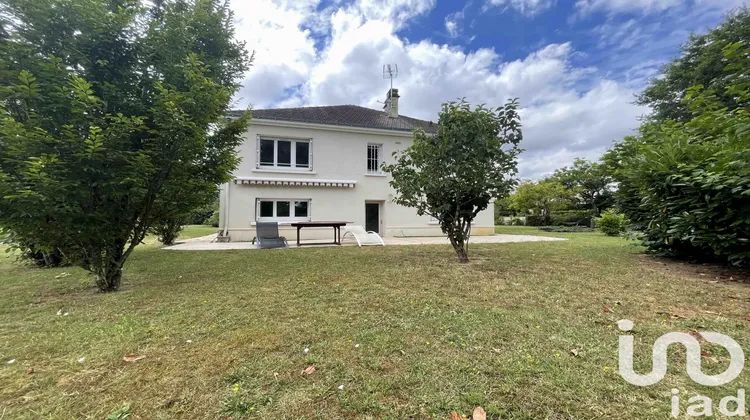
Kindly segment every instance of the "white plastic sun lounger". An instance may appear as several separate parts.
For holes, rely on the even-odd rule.
[[[366,245],[379,245],[384,246],[385,244],[381,236],[375,232],[371,231],[366,231],[364,227],[356,225],[351,226],[344,226],[344,233],[342,239],[347,237],[349,235],[353,237],[356,241],[359,247]]]

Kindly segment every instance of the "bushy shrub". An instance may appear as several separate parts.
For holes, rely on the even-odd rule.
[[[572,225],[589,226],[591,223],[591,210],[560,210],[558,211],[553,211],[551,217],[551,225],[557,226],[562,225]]]
[[[750,264],[750,155],[749,140],[719,144],[711,142],[700,144],[671,141],[654,148],[653,152],[666,152],[675,157],[656,162],[657,156],[651,156],[643,163],[651,169],[642,181],[649,190],[641,190],[645,206],[649,211],[649,224],[644,231],[646,244],[649,248],[662,254],[707,260],[721,260],[740,266]]]
[[[526,217],[526,225],[529,226],[543,226],[548,225],[547,221],[545,217],[540,215],[529,215],[527,216]]]
[[[723,55],[720,75],[713,78],[721,83],[706,86],[696,85],[683,92],[684,106],[689,112],[684,119],[677,121],[650,120],[641,127],[639,136],[627,138],[604,156],[619,185],[618,205],[643,233],[644,244],[652,251],[660,254],[699,260],[714,260],[740,266],[750,265],[750,80],[746,71],[750,66],[750,43],[715,40],[713,47],[720,48]],[[733,106],[729,107],[720,98],[732,97]]]
[[[219,205],[218,200],[214,202],[200,207],[195,209],[190,212],[185,220],[185,224],[201,225],[208,224],[208,221],[211,217],[214,211],[218,210]]]
[[[183,224],[181,219],[177,219],[170,221],[164,221],[160,223],[152,228],[152,232],[156,234],[160,242],[165,245],[173,245],[179,234],[182,230]]]
[[[606,210],[600,217],[596,219],[596,227],[608,236],[616,236],[625,232],[627,227],[627,219],[625,215],[611,210]]]
[[[217,208],[211,215],[205,223],[213,227],[219,227],[219,211]]]
[[[518,217],[514,217],[510,219],[509,224],[509,225],[514,226],[521,226],[525,225],[525,220]]]

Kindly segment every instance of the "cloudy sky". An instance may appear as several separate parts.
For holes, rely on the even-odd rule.
[[[401,95],[399,106],[401,114],[436,121],[441,102],[464,97],[470,102],[498,106],[513,96],[521,99],[524,138],[520,169],[523,178],[538,178],[572,162],[575,157],[597,158],[611,143],[632,132],[647,109],[634,104],[634,95],[676,54],[691,32],[703,32],[720,22],[724,14],[750,0],[477,0],[464,2],[425,0],[332,0],[233,0],[238,37],[246,41],[248,48],[255,51],[255,60],[235,100],[237,108],[257,108],[352,104],[381,109],[388,82],[382,78],[382,64],[397,63],[400,73],[394,83]]]

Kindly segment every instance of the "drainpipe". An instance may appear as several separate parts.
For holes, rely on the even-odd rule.
[[[228,229],[230,202],[230,184],[229,182],[225,184],[226,186],[225,202],[224,221],[223,232],[222,236],[225,237],[227,236]]]

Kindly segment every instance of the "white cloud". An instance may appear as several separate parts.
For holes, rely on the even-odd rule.
[[[577,0],[575,6],[578,11],[582,14],[589,14],[595,12],[604,12],[609,14],[626,13],[631,12],[646,13],[663,11],[673,7],[679,6],[683,4],[686,0]]]
[[[521,176],[536,177],[568,164],[577,156],[594,157],[610,144],[628,134],[638,125],[637,117],[645,111],[632,104],[634,91],[619,83],[596,75],[596,69],[574,66],[570,61],[575,52],[570,43],[549,44],[517,60],[504,60],[494,49],[482,48],[467,52],[455,46],[425,40],[411,42],[398,36],[397,31],[407,25],[409,20],[428,11],[431,3],[390,0],[385,8],[374,7],[371,2],[357,3],[327,11],[325,42],[316,44],[304,16],[305,10],[291,3],[274,5],[284,18],[264,18],[243,28],[242,34],[249,35],[248,46],[271,54],[269,59],[258,58],[245,83],[240,103],[253,103],[256,107],[349,104],[380,108],[388,85],[382,78],[382,63],[397,63],[401,75],[393,82],[401,93],[400,110],[405,115],[436,121],[441,103],[463,97],[474,104],[501,105],[509,98],[520,97],[524,130],[523,155],[520,163]],[[254,6],[247,16],[258,16]]]
[[[387,20],[393,23],[396,28],[399,28],[406,23],[409,19],[422,14],[434,8],[435,0],[359,0],[348,9],[348,13],[357,13],[366,19],[371,20]]]
[[[529,16],[533,16],[554,6],[557,0],[489,0],[486,5],[489,6],[502,7],[514,9],[524,15]]]
[[[247,42],[248,49],[255,51],[253,66],[250,70],[236,99],[242,103],[250,103],[259,107],[268,106],[284,99],[284,92],[291,87],[304,83],[307,79],[317,53],[309,30],[302,29],[303,25],[316,8],[316,2],[299,2],[279,3],[272,0],[256,0],[252,2],[234,0],[232,6],[236,21],[236,36]]]
[[[464,16],[464,14],[461,10],[460,12],[451,13],[445,17],[444,24],[446,30],[448,34],[451,38],[455,38],[459,36],[460,32],[460,26]]]
[[[748,4],[748,0],[576,0],[575,7],[580,16],[583,16],[599,12],[604,13],[611,16],[625,13],[638,14],[642,15],[676,10],[699,17],[705,13],[722,13]]]

